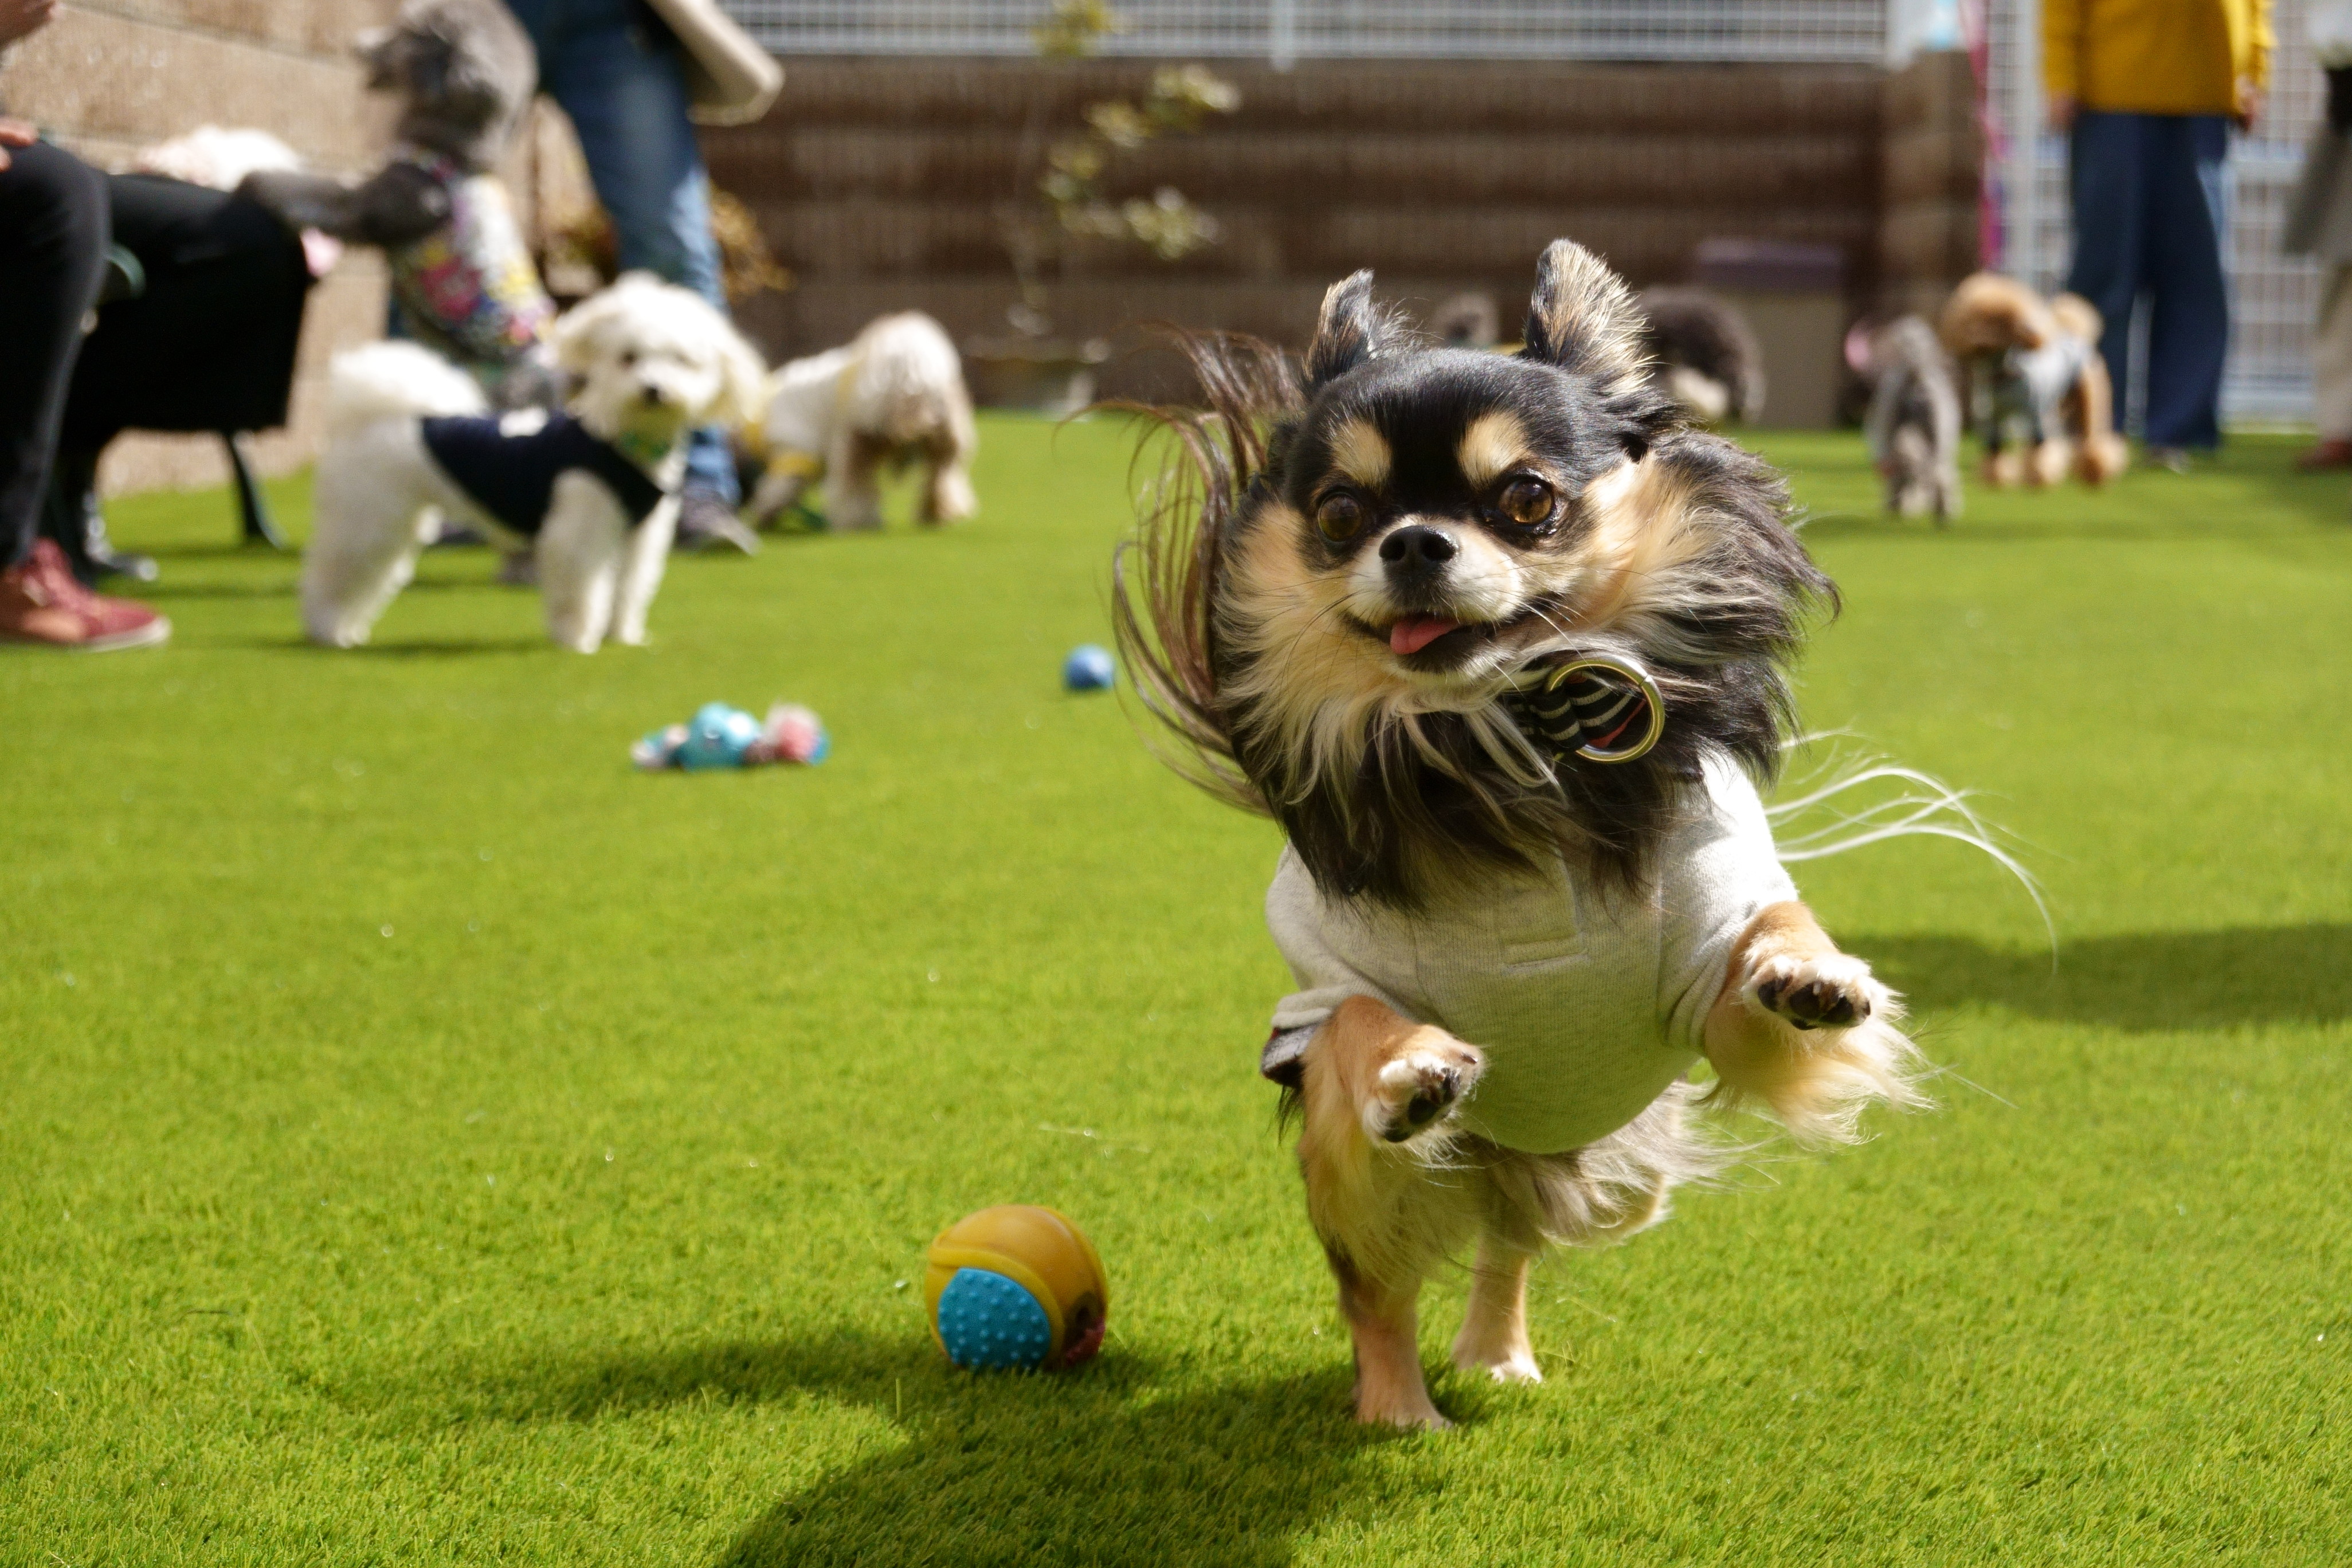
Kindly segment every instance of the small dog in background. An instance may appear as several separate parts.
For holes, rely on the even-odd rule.
[[[762,470],[748,510],[757,527],[772,527],[821,478],[826,484],[828,525],[839,530],[871,530],[882,526],[878,482],[882,468],[918,460],[928,467],[918,514],[926,524],[951,523],[971,517],[979,507],[968,471],[978,444],[972,409],[959,355],[940,324],[919,311],[907,311],[873,320],[847,345],[786,363],[772,374],[765,418],[742,433],[746,447]]]
[[[1704,423],[1717,424],[1730,418],[1750,423],[1762,414],[1766,387],[1761,348],[1744,315],[1724,300],[1702,289],[1655,286],[1635,295],[1643,324],[1639,342],[1651,362],[1650,377],[1656,388]]]
[[[670,549],[688,431],[705,423],[738,426],[757,418],[764,395],[764,367],[728,322],[697,293],[633,272],[559,319],[549,338],[556,364],[578,384],[566,410],[492,413],[477,381],[417,344],[393,341],[341,354],[331,368],[327,406],[328,444],[317,463],[315,537],[305,557],[300,593],[305,628],[313,641],[337,647],[357,647],[412,574],[416,556],[446,516],[478,526],[505,551],[534,551],[551,637],[565,647],[589,654],[607,639],[638,645]]]
[[[1475,1237],[1475,1263],[1454,1364],[1502,1383],[1539,1381],[1524,1306],[1529,1267],[1548,1245],[1604,1245],[1663,1219],[1673,1190],[1727,1158],[1692,1121],[1700,1107],[1759,1100],[1802,1139],[1848,1141],[1866,1102],[1919,1103],[1895,996],[1822,931],[1780,864],[1757,784],[1775,773],[1792,718],[1786,668],[1834,590],[1790,529],[1785,485],[1760,459],[1688,424],[1648,377],[1643,310],[1598,257],[1564,239],[1544,252],[1518,355],[1423,347],[1370,298],[1369,272],[1331,288],[1301,372],[1279,350],[1234,338],[1189,340],[1209,409],[1158,411],[1182,467],[1117,567],[1114,615],[1126,664],[1196,784],[1279,822],[1287,841],[1266,900],[1267,920],[1298,988],[1276,1005],[1259,1067],[1298,1113],[1306,1198],[1355,1347],[1359,1420],[1442,1427],[1418,1358],[1415,1301],[1424,1278]],[[1685,1073],[1704,1055],[1719,1081],[1702,1090]]]
[[[1484,349],[1495,348],[1500,341],[1500,312],[1492,294],[1473,290],[1454,295],[1438,305],[1429,317],[1428,333],[1444,347]]]
[[[1885,507],[1890,515],[1933,516],[1940,527],[1960,513],[1962,502],[1958,464],[1963,411],[1953,369],[1934,328],[1922,316],[1907,314],[1866,333],[1858,331],[1849,341],[1849,364],[1872,391],[1864,426],[1870,451],[1885,484]]]
[[[537,77],[536,57],[522,26],[499,0],[407,0],[393,26],[362,33],[356,46],[372,89],[398,93],[401,106],[390,158],[373,176],[354,185],[323,175],[280,169],[256,171],[238,187],[293,226],[383,249],[406,333],[471,372],[499,407],[548,406],[559,393],[543,341],[555,311],[517,224],[502,184],[489,172],[528,109]]]
[[[2071,474],[2094,487],[2119,476],[2128,464],[2128,446],[2115,431],[2113,387],[2097,344],[2103,325],[2097,310],[2071,292],[2047,301],[2013,278],[1980,271],[1962,280],[1946,305],[1938,326],[1942,342],[1968,374],[1972,421],[1984,448],[1983,479],[1995,487],[2057,485]]]

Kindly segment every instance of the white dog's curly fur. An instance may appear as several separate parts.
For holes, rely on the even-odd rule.
[[[829,524],[838,530],[868,530],[881,525],[877,472],[886,464],[919,458],[929,468],[919,510],[922,521],[937,524],[962,521],[978,510],[968,468],[977,445],[973,416],[957,352],[940,323],[919,311],[907,311],[875,319],[847,345],[789,363],[774,373],[765,423],[746,437],[767,468],[748,509],[756,523],[770,526],[822,475],[827,480]]]
[[[507,549],[534,549],[551,637],[574,651],[593,652],[607,638],[639,645],[672,540],[687,431],[704,423],[741,424],[759,416],[765,394],[761,362],[720,315],[698,296],[645,273],[630,273],[561,318],[551,335],[557,363],[576,384],[567,407],[591,435],[621,451],[660,489],[663,500],[635,525],[611,486],[584,468],[569,468],[556,478],[548,511],[535,540],[515,533],[461,488],[426,449],[421,419],[487,413],[483,394],[473,378],[412,342],[376,343],[339,356],[331,369],[327,414],[329,443],[317,466],[315,535],[305,560],[300,591],[304,626],[312,641],[344,648],[366,642],[374,623],[411,576],[417,553],[445,516],[477,526]],[[507,415],[504,431],[525,436],[539,428],[540,415]]]

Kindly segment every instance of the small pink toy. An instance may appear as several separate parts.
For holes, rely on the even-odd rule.
[[[764,721],[719,701],[700,708],[691,721],[646,734],[631,746],[631,758],[636,767],[651,772],[674,767],[688,771],[785,763],[814,764],[824,761],[829,751],[829,737],[818,715],[803,706],[780,702],[771,707]]]

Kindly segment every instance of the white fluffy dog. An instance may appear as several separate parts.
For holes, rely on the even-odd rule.
[[[769,526],[820,477],[827,479],[830,527],[866,531],[882,525],[877,472],[884,464],[920,459],[929,466],[919,514],[928,524],[961,521],[978,510],[968,467],[977,446],[972,410],[955,348],[938,321],[920,312],[908,311],[873,320],[850,344],[784,364],[772,378],[765,423],[746,432],[747,444],[766,469],[750,505],[751,516],[761,526]]]
[[[476,524],[508,549],[534,549],[551,635],[560,645],[588,654],[609,637],[627,646],[641,643],[672,539],[687,431],[704,423],[742,424],[758,417],[765,391],[761,362],[712,307],[693,293],[645,273],[630,273],[561,318],[551,333],[557,365],[577,384],[565,409],[491,416],[475,379],[412,342],[378,342],[340,356],[332,367],[327,413],[329,444],[317,465],[315,535],[304,563],[300,602],[310,638],[340,648],[364,643],[376,620],[410,577],[418,550],[436,534],[438,513]]]

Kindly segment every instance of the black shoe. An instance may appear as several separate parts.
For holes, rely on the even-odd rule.
[[[675,533],[675,548],[697,552],[729,547],[746,555],[757,554],[761,547],[759,538],[739,520],[733,509],[709,492],[688,491],[682,497]]]
[[[454,548],[479,548],[490,542],[486,534],[470,525],[444,520],[439,523],[435,536],[425,546],[428,550]]]
[[[53,461],[50,487],[43,505],[39,531],[59,545],[78,579],[91,586],[103,577],[119,576],[143,583],[156,580],[160,568],[151,556],[113,550],[95,487],[99,452],[60,449]]]

